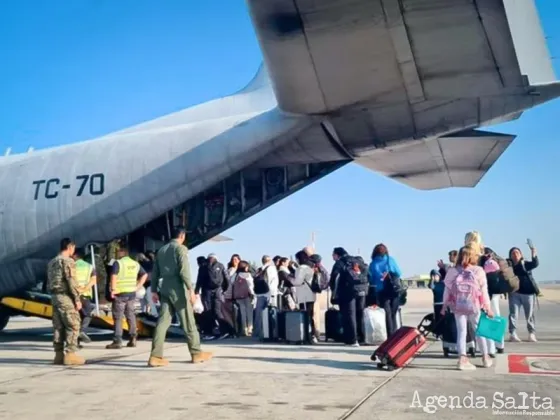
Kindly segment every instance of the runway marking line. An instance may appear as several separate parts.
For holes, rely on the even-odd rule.
[[[513,374],[538,375],[560,376],[560,370],[546,370],[537,368],[531,366],[531,363],[540,360],[545,361],[548,359],[560,360],[560,354],[509,354],[507,358],[508,360],[508,373]]]

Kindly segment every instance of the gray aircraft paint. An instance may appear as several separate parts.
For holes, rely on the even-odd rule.
[[[247,167],[267,168],[295,164],[353,161],[395,180],[420,189],[475,186],[512,141],[514,136],[474,129],[518,118],[524,110],[560,96],[560,86],[555,79],[533,0],[495,0],[475,1],[453,0],[325,0],[321,2],[306,0],[247,0],[265,62],[252,82],[242,91],[93,140],[0,158],[0,296],[33,283],[63,236],[71,236],[81,245],[94,241],[103,242],[131,232]],[[529,19],[521,26],[522,16]]]

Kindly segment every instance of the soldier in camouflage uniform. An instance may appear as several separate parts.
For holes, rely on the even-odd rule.
[[[121,240],[117,238],[112,240],[107,247],[106,260],[107,265],[112,265],[110,264],[112,260],[116,260],[118,258],[117,254],[121,246]]]
[[[51,295],[53,310],[52,320],[54,329],[53,344],[55,355],[54,363],[60,365],[83,365],[86,360],[77,354],[81,321],[79,312],[81,308],[80,295],[75,275],[75,263],[72,257],[75,250],[75,244],[68,238],[63,238],[60,244],[60,253],[48,263],[47,270],[48,281],[47,286],[48,291]],[[66,353],[63,351],[66,343]]]

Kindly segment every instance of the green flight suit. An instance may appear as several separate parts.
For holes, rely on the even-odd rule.
[[[161,303],[160,313],[152,344],[151,357],[162,357],[165,338],[172,319],[172,314],[176,313],[186,337],[187,342],[191,356],[200,353],[200,338],[195,321],[193,307],[187,295],[188,291],[194,291],[191,276],[187,249],[184,245],[180,245],[176,240],[172,240],[158,251],[152,274],[151,287],[151,293],[158,293],[159,278],[163,279],[159,291]]]

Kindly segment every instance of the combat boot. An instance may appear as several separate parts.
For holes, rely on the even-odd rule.
[[[168,360],[161,357],[150,356],[148,363],[148,366],[151,367],[164,367],[168,365],[169,364]]]
[[[211,352],[200,352],[190,356],[192,356],[192,363],[202,363],[211,360],[213,356]]]
[[[55,355],[53,363],[56,365],[63,365],[64,363],[64,352],[62,351],[58,351],[54,353],[56,354]]]
[[[113,341],[113,342],[107,345],[106,344],[106,349],[120,349],[122,348],[122,344],[121,342]]]
[[[131,336],[127,344],[127,347],[131,348],[135,348],[137,344],[137,337],[135,336]]]
[[[69,366],[75,366],[84,365],[85,363],[85,359],[81,356],[74,352],[70,352],[65,354],[63,360],[63,364]]]

